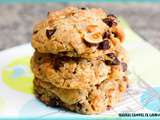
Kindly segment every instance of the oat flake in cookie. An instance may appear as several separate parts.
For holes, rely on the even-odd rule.
[[[54,107],[63,107],[69,110],[77,112],[83,114],[96,114],[111,109],[116,103],[120,101],[122,95],[126,92],[129,82],[127,73],[128,61],[126,51],[123,47],[122,44],[124,40],[124,36],[123,29],[120,25],[116,16],[107,12],[103,11],[102,9],[92,8],[91,9],[85,8],[68,7],[62,10],[48,12],[48,17],[40,22],[34,26],[33,30],[32,41],[32,45],[35,50],[31,60],[31,68],[33,72],[34,76],[34,92],[37,98],[47,105]]]

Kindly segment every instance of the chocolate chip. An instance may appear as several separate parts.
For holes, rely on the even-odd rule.
[[[80,110],[82,107],[82,103],[81,105],[78,101],[77,106]]]
[[[123,76],[123,81],[127,82],[126,81],[129,79],[125,76]]]
[[[38,60],[41,61],[42,59],[42,57],[39,57]]]
[[[115,58],[117,56],[113,53],[108,53],[107,56],[111,58]]]
[[[38,33],[38,30],[34,30],[36,31],[33,31],[33,35],[34,34]]]
[[[89,111],[86,107],[85,111],[88,112]]]
[[[95,85],[97,89],[100,87],[100,84],[97,84]]]
[[[104,40],[104,41],[100,43],[98,49],[106,50],[110,48],[110,45],[108,40]]]
[[[88,103],[91,104],[91,101],[89,99]]]
[[[112,14],[108,14],[107,17],[112,17],[116,19],[117,17],[116,16]]]
[[[108,38],[109,40],[110,36],[110,32],[108,31],[103,34],[103,39],[104,39]]]
[[[49,103],[50,106],[54,107],[58,107],[59,106],[59,102],[57,101],[61,101],[55,98],[52,98]]]
[[[106,17],[108,18],[104,18],[103,21],[105,23],[110,27],[118,25],[117,24],[117,22],[115,18],[111,17]]]
[[[112,60],[105,60],[105,64],[108,65],[119,65],[120,63],[120,62],[116,57],[115,59],[111,61]]]
[[[107,32],[104,33],[103,36],[104,41],[100,43],[98,49],[101,49],[106,50],[110,48],[110,45],[108,40],[106,40],[110,38],[110,34],[108,30]]]
[[[123,72],[127,71],[127,64],[125,62],[121,62]]]
[[[55,70],[59,70],[60,67],[64,67],[62,66],[64,65],[61,59],[57,58],[56,60],[55,58],[54,68]]]
[[[112,61],[108,60],[106,60],[104,61],[106,65],[112,65]]]
[[[54,67],[55,70],[61,70],[59,68],[64,66],[64,62],[65,63],[69,61],[71,61],[72,63],[72,61],[76,63],[78,63],[80,60],[81,59],[77,57],[73,57],[61,56],[57,56],[57,58],[55,58],[55,62],[53,67]],[[76,74],[76,68],[75,71],[72,73]]]
[[[93,65],[95,64],[91,63],[91,67],[95,66]]]
[[[94,111],[95,111],[95,108],[93,104],[91,106]]]
[[[56,29],[47,29],[46,31],[46,35],[49,40],[54,33],[55,33]]]
[[[108,107],[105,109],[109,110],[113,107],[110,105],[105,106]]]
[[[81,10],[86,10],[86,8],[85,7],[81,7]]]
[[[75,68],[73,72],[73,74],[76,74],[77,70],[77,68]]]
[[[105,60],[105,64],[108,65],[119,65],[120,63],[119,59],[118,59],[114,53],[109,53],[106,55],[112,59],[113,60]]]
[[[119,59],[117,58],[116,58],[112,61],[112,65],[119,65],[120,63]]]

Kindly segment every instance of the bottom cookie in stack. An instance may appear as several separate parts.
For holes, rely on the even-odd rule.
[[[112,107],[120,100],[121,96],[124,91],[121,91],[119,87],[122,86],[123,86],[123,90],[127,88],[128,81],[127,83],[126,78],[123,78],[126,80],[121,80],[113,81],[107,80],[103,81],[100,85],[93,86],[92,88],[84,89],[69,89],[59,88],[55,86],[48,82],[46,82],[37,78],[35,78],[34,83],[34,88],[35,94],[37,97],[38,98],[47,105],[54,107],[59,106],[64,107],[72,111],[75,111],[84,114],[92,114],[101,112],[111,108]]]

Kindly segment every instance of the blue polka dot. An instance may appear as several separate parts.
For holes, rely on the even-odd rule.
[[[13,68],[14,74],[13,72],[12,77],[16,79],[17,78],[21,76],[25,73],[24,69],[23,69],[20,67],[15,67]]]
[[[156,88],[146,90],[141,97],[141,102],[144,107],[152,111],[156,112],[160,112],[160,87],[156,87]]]

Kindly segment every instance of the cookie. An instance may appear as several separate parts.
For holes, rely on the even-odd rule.
[[[47,18],[36,25],[35,26],[33,30],[32,41],[32,45],[38,52],[43,53],[61,54],[63,56],[75,57],[88,58],[86,59],[100,58],[100,57],[104,58],[104,54],[105,54],[109,53],[115,50],[119,51],[119,47],[124,40],[124,35],[123,30],[119,24],[116,16],[107,12],[106,12],[101,9],[94,9],[96,8],[88,9],[81,9],[74,7],[69,7],[62,10],[54,11],[49,12],[48,16]]]
[[[119,86],[121,85],[118,81],[112,80],[107,80],[107,79],[101,83],[97,86],[93,86],[90,88],[81,90],[79,89],[69,89],[59,88],[55,86],[48,82],[35,78],[34,83],[34,90],[37,97],[39,99],[47,105],[52,106],[50,107],[55,107],[59,106],[64,107],[72,111],[75,111],[84,114],[93,114],[105,111],[107,109],[111,109],[120,99],[122,95],[125,91],[121,91]],[[126,84],[127,85],[127,81],[124,81]],[[125,86],[126,89],[128,87],[126,86]]]
[[[58,87],[65,88],[73,88],[75,89],[80,88],[82,89],[100,83],[107,78],[108,74],[110,73],[111,67],[106,65],[105,62],[96,60],[90,60],[78,58],[60,56],[51,54],[48,54],[35,52],[35,53],[31,60],[32,70],[35,76],[40,79],[47,81]]]
[[[108,59],[104,61],[100,60],[89,60],[81,58],[79,58],[67,57],[50,54],[35,52],[32,58],[31,62],[32,70],[35,76],[40,79],[47,81],[58,87],[65,88],[80,88],[82,89],[100,83],[109,77],[110,74],[110,79],[117,79],[121,78],[126,74],[126,70],[122,70],[124,69],[122,63],[127,65],[128,64],[123,61],[125,61],[124,57],[123,59],[119,57],[119,58],[112,53],[108,54],[110,56],[105,58]]]

